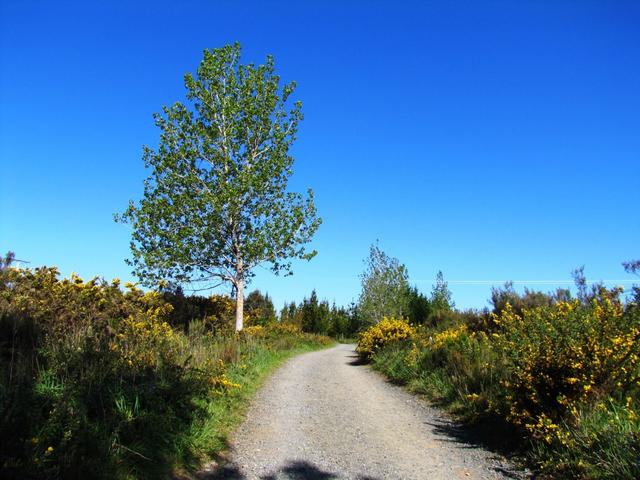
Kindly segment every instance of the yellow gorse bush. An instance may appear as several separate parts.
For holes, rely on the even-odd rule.
[[[283,323],[278,322],[270,324],[266,327],[269,331],[278,334],[300,335],[302,332],[301,326],[296,324],[285,322]]]
[[[619,298],[620,289],[603,290],[586,305],[579,301],[559,302],[553,306],[526,310],[518,316],[509,305],[493,319],[499,330],[493,336],[494,345],[507,358],[510,376],[503,383],[509,418],[515,423],[523,426],[548,442],[557,441],[566,444],[569,440],[560,424],[576,416],[581,408],[613,394],[621,395],[626,392],[637,391],[640,377],[640,323],[637,316],[627,315]]]
[[[395,319],[390,319],[385,317],[382,321],[370,327],[360,334],[356,351],[365,358],[370,358],[375,352],[394,341],[412,339],[415,335],[415,330],[410,324],[403,320]]]
[[[241,334],[245,336],[256,337],[264,336],[266,330],[264,326],[260,325],[252,325],[254,326],[245,327],[241,332]]]
[[[218,395],[223,395],[234,389],[240,389],[241,385],[230,380],[228,376],[227,366],[222,359],[218,359],[210,364],[214,367],[208,369],[209,373],[207,379],[208,384],[212,387],[214,393]]]
[[[449,344],[455,343],[459,339],[461,335],[467,334],[468,332],[466,325],[462,324],[456,327],[445,330],[437,334],[433,337],[432,348],[437,349],[442,348]]]
[[[441,324],[420,325],[411,340],[385,350],[387,336],[379,327],[364,331],[358,348],[372,360],[374,366],[395,381],[453,407],[467,418],[501,418],[518,426],[517,431],[532,442],[530,457],[538,467],[562,478],[640,478],[640,399],[640,288],[634,288],[630,297],[622,298],[623,288],[596,288],[573,300],[569,294],[539,295],[534,303],[521,302],[514,307],[506,302],[492,314],[479,313],[450,319],[444,328]]]
[[[111,345],[112,350],[120,352],[122,359],[126,364],[135,368],[144,368],[153,367],[159,359],[159,355],[175,357],[178,352],[176,348],[172,348],[175,341],[174,331],[168,323],[162,319],[171,309],[171,304],[166,306],[149,309],[142,315],[137,316],[131,315],[119,323],[117,333]]]
[[[243,337],[253,337],[262,338],[270,336],[295,335],[300,335],[303,333],[299,325],[288,323],[273,322],[266,325],[253,325],[245,328],[240,332]]]
[[[415,342],[413,342],[411,347],[406,353],[404,358],[404,362],[409,368],[414,370],[417,369],[420,352]]]
[[[282,352],[306,342],[316,345],[329,340],[302,335],[298,326],[282,324],[248,328],[240,337],[224,330],[226,324],[232,327],[233,302],[228,297],[213,296],[202,310],[164,292],[145,292],[134,284],[95,278],[86,281],[76,274],[61,280],[57,268],[42,267],[35,269],[0,269],[0,346],[8,347],[0,358],[0,411],[12,413],[5,418],[0,442],[0,466],[12,465],[29,469],[24,478],[96,478],[125,478],[152,465],[159,465],[164,472],[141,475],[145,478],[167,477],[169,466],[162,463],[183,448],[198,453],[210,448],[210,438],[203,438],[200,447],[193,443],[204,417],[211,414],[207,405],[225,408],[238,400],[237,392],[245,382],[255,381],[245,374],[259,371],[261,352]],[[181,323],[176,323],[176,310],[180,315]]]

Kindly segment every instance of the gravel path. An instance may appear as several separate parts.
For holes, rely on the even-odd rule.
[[[502,459],[478,446],[465,443],[456,433],[456,425],[418,398],[390,384],[367,366],[359,364],[353,345],[339,345],[333,348],[302,355],[290,360],[270,378],[257,395],[247,414],[247,419],[233,436],[228,464],[204,477],[210,479],[309,479],[313,480],[344,479],[376,480],[381,479],[480,479],[521,478]]]

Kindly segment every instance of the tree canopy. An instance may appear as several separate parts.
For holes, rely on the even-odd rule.
[[[189,73],[184,76],[187,103],[178,102],[153,116],[161,132],[158,148],[144,147],[143,160],[152,173],[145,182],[143,198],[136,204],[132,201],[124,213],[115,218],[133,226],[131,245],[133,272],[147,285],[167,280],[175,283],[206,282],[206,286],[216,286],[216,281],[228,282],[234,287],[236,298],[236,329],[242,329],[244,285],[252,278],[255,266],[266,264],[276,273],[291,274],[291,258],[311,259],[317,252],[304,249],[322,221],[317,216],[311,189],[305,195],[289,191],[287,187],[294,160],[289,153],[302,117],[300,101],[291,104],[290,97],[295,89],[295,82],[282,85],[275,71],[273,58],[268,56],[264,65],[240,64],[241,45],[237,44],[206,51],[195,76]]]
[[[455,305],[452,299],[452,295],[445,280],[442,271],[438,271],[436,278],[436,283],[433,285],[430,300],[431,308],[436,311],[447,311],[452,309]]]
[[[245,298],[244,307],[247,316],[251,318],[251,325],[265,325],[276,321],[276,312],[272,301],[267,292],[264,294],[258,290],[254,290]]]
[[[370,246],[369,257],[365,260],[366,266],[365,271],[361,276],[362,290],[359,300],[359,314],[364,324],[371,324],[379,322],[385,316],[400,318],[408,313],[408,296],[409,286],[407,269],[398,259],[387,255],[375,244]]]

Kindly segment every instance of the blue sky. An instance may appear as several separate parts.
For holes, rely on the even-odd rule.
[[[270,52],[283,79],[297,81],[305,115],[293,153],[296,159],[292,189],[313,188],[323,223],[312,245],[320,252],[313,261],[296,263],[294,277],[276,278],[261,269],[252,286],[268,291],[279,308],[285,300],[300,300],[315,287],[320,296],[344,305],[357,298],[364,258],[372,241],[407,265],[412,283],[429,292],[437,271],[442,269],[459,307],[487,306],[490,284],[460,284],[452,281],[555,281],[535,286],[546,291],[569,279],[571,270],[583,264],[590,280],[631,280],[619,263],[640,256],[640,3],[619,1],[260,2],[170,1],[44,2],[0,1],[0,251],[12,250],[31,265],[57,265],[63,273],[132,279],[123,259],[128,256],[129,227],[112,222],[112,213],[123,211],[129,199],[140,199],[145,172],[141,158],[141,145],[156,145],[159,137],[151,114],[184,97],[183,74],[196,69],[204,49],[241,41],[244,62],[261,63]]]

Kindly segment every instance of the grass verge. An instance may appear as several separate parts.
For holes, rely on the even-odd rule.
[[[199,419],[193,423],[189,435],[189,449],[182,454],[180,469],[176,469],[176,477],[181,478],[193,478],[193,474],[200,468],[213,460],[219,462],[222,453],[229,447],[229,435],[243,422],[247,410],[256,393],[270,375],[274,372],[287,360],[300,354],[327,348],[335,344],[326,337],[306,334],[301,334],[270,338],[246,338],[231,351],[231,358],[227,369],[229,381],[237,387],[228,390],[226,394],[212,396],[199,400],[203,413]]]

